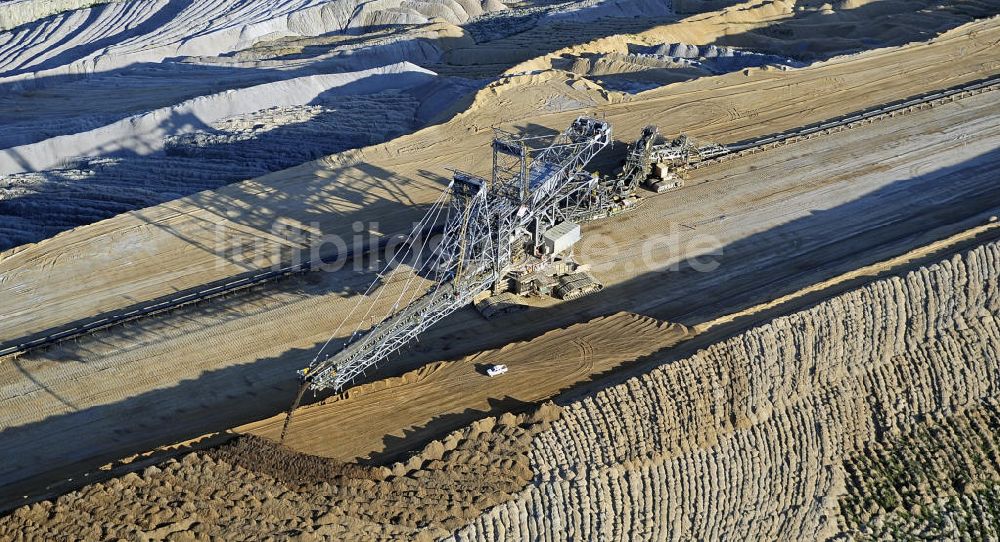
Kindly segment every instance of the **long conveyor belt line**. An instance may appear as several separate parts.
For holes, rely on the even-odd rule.
[[[289,276],[311,271],[324,262],[307,261],[300,264],[228,278],[104,314],[9,341],[0,344],[0,356],[19,354],[148,316],[164,313],[183,306],[216,298],[245,290]],[[846,130],[975,95],[1000,89],[1000,76],[992,76],[951,88],[913,97],[898,103],[868,109],[819,123],[726,146],[728,150],[725,154],[688,166],[694,169],[816,137]],[[344,258],[360,257],[375,247],[368,247],[361,254],[345,253]],[[384,237],[378,245],[383,246],[392,237]],[[441,226],[436,226],[431,230],[439,230]]]
[[[727,152],[711,158],[689,165],[687,169],[695,169],[821,136],[836,133],[871,124],[877,121],[955,101],[960,99],[995,90],[1000,89],[1000,76],[976,81],[965,85],[908,99],[902,102],[870,109],[793,130],[740,142],[726,146]]]

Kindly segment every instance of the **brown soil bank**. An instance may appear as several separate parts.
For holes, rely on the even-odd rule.
[[[559,415],[559,408],[548,403],[529,415],[486,418],[427,446],[421,453],[391,467],[366,467],[297,453],[256,436],[245,436],[205,453],[193,453],[154,467],[81,490],[52,501],[18,509],[0,525],[0,540],[120,539],[139,540],[250,540],[273,539],[318,540],[430,540],[440,537],[478,517],[485,509],[507,500],[527,485],[533,474],[528,455],[531,439]]]
[[[537,481],[513,500],[488,512],[454,536],[455,540],[545,539],[552,536],[585,540],[683,540],[694,539],[817,540],[841,534],[913,537],[934,526],[942,539],[995,539],[998,535],[996,444],[1000,435],[992,404],[1000,378],[1000,245],[994,242],[905,276],[881,280],[731,338],[681,360],[567,406],[562,417],[534,440],[531,455]],[[906,465],[941,466],[943,472],[906,472]],[[913,499],[890,498],[893,493],[918,496],[916,504],[929,506],[924,512],[912,509]],[[906,438],[924,443],[923,447],[908,447]],[[940,479],[960,479],[949,489]]]
[[[0,538],[273,539],[401,539],[449,537],[453,540],[668,540],[701,539],[811,540],[840,535],[879,539],[933,534],[944,539],[997,538],[1000,428],[994,396],[1000,377],[1000,242],[992,242],[906,275],[877,281],[798,313],[776,319],[687,357],[561,407],[545,406],[534,414],[484,419],[431,444],[406,462],[387,467],[365,467],[299,454],[250,436],[227,445],[21,509],[0,520]]]

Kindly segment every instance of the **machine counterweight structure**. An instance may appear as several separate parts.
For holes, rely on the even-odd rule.
[[[390,356],[441,319],[467,304],[484,291],[503,289],[502,279],[530,255],[544,261],[554,256],[543,252],[543,234],[554,225],[601,210],[604,205],[598,178],[583,171],[584,166],[611,141],[611,127],[606,121],[580,116],[569,128],[550,141],[535,137],[525,138],[498,131],[492,145],[494,160],[491,180],[456,171],[446,190],[355,307],[368,300],[368,315],[391,283],[399,293],[396,301],[379,322],[364,330],[364,317],[340,352],[325,356],[328,341],[306,369],[300,371],[312,390],[343,389],[367,369]],[[426,226],[434,224],[444,215],[444,227],[439,242],[432,249],[420,233]],[[413,265],[402,265],[403,259],[414,258]]]

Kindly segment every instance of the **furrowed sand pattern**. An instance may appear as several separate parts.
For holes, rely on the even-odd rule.
[[[0,521],[0,537],[60,536],[196,539],[323,538],[376,540],[398,538],[469,540],[664,540],[736,538],[779,540],[824,539],[844,533],[879,538],[894,532],[937,532],[948,538],[979,538],[997,518],[997,413],[990,398],[1000,379],[997,354],[1000,343],[1000,242],[993,242],[906,275],[878,281],[764,325],[562,407],[546,404],[532,414],[486,418],[429,445],[406,462],[386,467],[368,467],[294,453],[258,437],[245,436],[227,445],[83,489],[51,501],[20,508]],[[933,469],[910,468],[918,464],[935,465]]]
[[[692,171],[680,191],[640,199],[633,211],[584,225],[573,254],[605,287],[572,303],[536,298],[524,314],[486,321],[469,306],[444,319],[341,395],[283,414],[300,383],[295,371],[387,314],[399,315],[409,282],[377,274],[383,251],[361,252],[414,226],[458,169],[490,178],[493,128],[523,135],[557,134],[582,114],[608,121],[614,142],[585,167],[610,181],[642,126],[726,145],[832,121],[912,98],[1000,77],[1000,0],[5,0],[0,0],[0,305],[0,340],[16,345],[0,362],[0,540],[894,540],[1000,540],[1000,420],[998,344],[1000,105],[994,89],[910,108]],[[240,287],[263,270],[349,251],[355,255],[338,271],[299,274],[201,300],[219,284]],[[137,318],[165,297],[195,302]],[[455,258],[477,260],[464,241]],[[492,379],[500,362],[510,373]]]
[[[576,540],[695,539],[805,540],[826,538],[840,532],[838,500],[849,490],[843,460],[857,468],[856,456],[868,444],[911,431],[917,420],[928,417],[944,418],[978,406],[995,391],[999,380],[1000,244],[994,243],[902,277],[883,280],[829,300],[809,310],[778,319],[681,360],[567,406],[563,417],[536,439],[531,453],[537,484],[458,532],[452,540],[572,539]],[[996,523],[996,466],[978,471],[988,473],[977,501],[993,505],[940,506],[937,513],[950,516],[949,525],[966,525],[972,512]],[[938,453],[962,458],[968,451],[944,447]],[[876,477],[879,470],[864,469],[853,476]],[[966,422],[940,425],[945,434]],[[864,529],[852,515],[850,531]],[[995,443],[997,427],[993,422],[989,440]],[[876,515],[896,512],[876,508]],[[953,439],[960,449],[967,440]]]

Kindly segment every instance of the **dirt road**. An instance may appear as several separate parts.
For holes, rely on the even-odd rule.
[[[754,71],[691,81],[611,103],[601,92],[558,75],[516,77],[483,93],[469,112],[447,123],[392,142],[122,216],[4,254],[0,266],[3,337],[17,336],[263,265],[227,248],[260,239],[285,247],[311,241],[322,231],[354,234],[353,221],[379,221],[378,232],[397,232],[420,215],[422,206],[437,196],[445,165],[481,172],[488,168],[489,126],[497,122],[527,131],[563,128],[574,116],[595,110],[607,115],[621,140],[632,138],[645,123],[656,122],[667,132],[686,130],[724,142],[801,125],[876,104],[982,77],[997,68],[1000,27],[986,20],[943,35],[932,42],[837,59],[811,68],[788,72]],[[995,96],[985,95],[699,171],[684,190],[648,200],[640,210],[614,220],[589,225],[580,254],[608,286],[600,295],[487,323],[469,309],[446,320],[393,363],[391,373],[538,335],[548,330],[624,310],[692,325],[945,235],[963,219],[1000,207],[994,173],[1000,169],[1000,113]],[[294,371],[305,365],[373,276],[370,272],[347,269],[299,277],[267,290],[151,319],[0,364],[0,465],[0,493],[8,495],[24,480],[43,480],[166,443],[268,417],[286,407],[295,386]],[[692,259],[721,246],[713,273],[698,272]],[[302,240],[270,233],[275,221],[301,230]],[[653,263],[643,264],[643,246],[652,246]]]
[[[608,286],[603,292],[569,303],[495,321],[483,321],[470,308],[441,323],[414,348],[398,357],[391,370],[401,371],[431,360],[494,346],[623,309],[691,325],[805,285],[942,235],[953,225],[984,210],[1000,208],[1000,195],[995,190],[995,173],[1000,167],[1000,111],[991,95],[983,95],[853,131],[837,134],[701,171],[683,191],[651,199],[633,214],[587,226],[588,239],[604,238],[609,244],[586,242],[579,252]],[[26,479],[41,480],[68,465],[91,467],[116,457],[269,416],[285,407],[295,385],[293,375],[342,316],[351,292],[366,284],[371,274],[348,271],[312,275],[283,284],[281,289],[190,310],[117,330],[1,365],[4,459],[0,480],[7,493]],[[644,270],[642,243],[679,229],[678,253],[671,252]],[[705,234],[723,249],[716,270],[705,274],[692,268],[692,259],[710,248],[692,241]]]
[[[283,444],[297,451],[345,461],[374,460],[379,464],[399,458],[402,452],[420,448],[426,441],[488,415],[497,415],[548,399],[564,389],[616,368],[621,364],[643,358],[687,338],[687,330],[682,326],[664,324],[650,318],[624,313],[619,313],[549,332],[530,341],[513,343],[498,349],[485,351],[455,361],[429,364],[402,376],[352,388],[346,397],[335,397],[321,404],[309,405],[297,410]],[[281,415],[233,429],[237,433],[250,433],[278,441],[285,416]],[[485,377],[485,368],[500,363],[507,365],[510,371],[501,377]]]
[[[119,216],[0,254],[0,304],[4,309],[0,340],[17,338],[271,264],[298,247],[309,246],[334,233],[353,241],[357,222],[361,229],[390,234],[405,231],[422,216],[424,207],[436,199],[451,166],[481,174],[489,171],[488,143],[493,125],[528,132],[563,130],[577,114],[598,113],[613,122],[618,140],[631,141],[646,123],[657,123],[665,133],[685,132],[727,142],[796,127],[898,99],[975,80],[1000,70],[1000,25],[991,19],[951,30],[932,41],[838,58],[797,71],[755,70],[693,80],[630,96],[609,94],[570,75],[555,71],[505,78],[480,93],[468,110],[448,122],[381,145],[349,152],[256,179]]]
[[[621,382],[523,414],[484,418],[440,437],[401,462],[374,467],[301,454],[252,435],[180,457],[17,510],[0,519],[0,538],[171,539],[213,536],[226,540],[294,537],[309,540],[517,540],[530,539],[635,540],[740,539],[763,540],[894,539],[991,540],[997,538],[1000,414],[994,391],[1000,383],[1000,274],[1000,244],[995,240],[943,255],[912,271],[874,281],[685,354],[667,351]],[[383,390],[375,386],[360,397],[302,410],[312,421],[363,406],[391,408],[376,401]],[[338,440],[346,428],[312,423],[313,435]],[[414,388],[427,386],[427,379],[415,379]],[[595,347],[608,337],[594,334]]]

